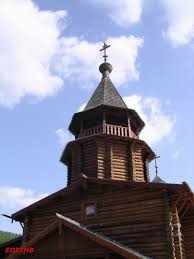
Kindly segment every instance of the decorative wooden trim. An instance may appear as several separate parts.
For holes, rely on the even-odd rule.
[[[194,205],[194,202],[192,198],[193,198],[193,194],[192,194],[188,196],[188,194],[186,193],[181,193],[178,195],[173,195],[169,197],[172,198],[178,197],[177,198],[174,202],[175,203],[171,204],[171,212],[174,212],[172,211],[177,210],[177,212],[179,216],[179,220],[181,221],[190,207],[193,205]]]
[[[177,209],[178,213],[179,214],[183,208],[186,202],[186,199],[184,199],[183,202],[179,208]]]
[[[175,204],[172,204],[171,208],[171,212],[176,209],[177,206],[180,200],[182,199],[183,195],[184,194],[180,194],[174,203]]]
[[[181,259],[185,258],[184,240],[183,238],[182,231],[182,227],[180,221],[179,215],[177,209],[173,209],[175,210],[171,211],[171,220],[172,228],[173,242],[174,252],[175,258],[179,258]]]

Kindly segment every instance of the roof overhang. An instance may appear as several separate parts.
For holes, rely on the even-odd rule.
[[[87,110],[75,113],[72,118],[71,122],[69,126],[69,131],[76,135],[78,133],[76,129],[80,128],[81,122],[81,120],[87,119],[91,116],[89,115],[93,116],[98,113],[100,112],[107,111],[112,110],[110,111],[121,112],[125,112],[129,114],[129,117],[137,122],[137,125],[140,133],[141,129],[142,130],[145,125],[144,121],[143,121],[135,110],[126,108],[117,107],[109,105],[105,105],[103,104],[94,108]]]
[[[89,140],[95,137],[96,138],[107,138],[107,134],[96,134],[98,135],[93,135],[73,140],[73,141],[68,142],[65,147],[61,156],[60,161],[61,162],[67,165],[70,158],[69,156],[71,148],[74,143],[81,143],[85,141],[85,138],[86,138]],[[150,155],[149,157],[149,161],[150,161],[154,159],[156,155],[152,149],[150,148],[146,142],[140,139],[136,139],[127,137],[123,137],[115,135],[108,135],[109,141],[112,137],[112,139],[116,139],[132,143],[133,144],[139,143],[144,146],[144,148],[148,151]]]
[[[31,213],[38,208],[39,208],[53,201],[53,199],[63,197],[63,198],[68,196],[75,192],[80,191],[87,191],[87,187],[91,184],[95,184],[102,187],[104,186],[110,188],[116,186],[120,189],[127,188],[136,188],[143,189],[141,188],[152,189],[166,189],[169,191],[169,195],[175,195],[179,194],[186,193],[190,195],[194,195],[187,183],[183,182],[182,184],[172,184],[164,183],[142,182],[134,182],[123,180],[104,179],[94,178],[89,178],[84,175],[82,175],[81,179],[77,182],[50,195],[32,204],[13,214],[12,213],[12,218],[15,220],[24,221],[25,216]],[[194,196],[193,199],[194,201]]]

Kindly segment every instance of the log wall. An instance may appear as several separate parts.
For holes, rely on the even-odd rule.
[[[109,178],[123,180],[130,180],[138,182],[145,182],[149,181],[149,158],[148,160],[149,153],[144,148],[144,144],[140,142],[136,143],[132,143],[130,139],[119,139],[112,137],[105,138],[99,137],[92,137],[94,138],[84,139],[72,143],[71,156],[71,161],[68,162],[68,179],[72,180],[68,180],[68,184],[76,182],[80,179],[81,173],[86,175],[88,177]]]
[[[115,179],[129,180],[130,171],[129,164],[129,145],[128,143],[124,143],[116,142],[112,144],[112,177],[110,178]]]
[[[145,167],[143,163],[143,162],[142,145],[138,144],[134,145],[132,145],[132,155],[133,171],[133,179],[134,181],[143,182],[146,180],[145,177]]]
[[[79,200],[71,199],[71,197],[67,198],[69,199],[64,199],[64,197],[59,197],[59,198],[55,200],[50,204],[41,208],[37,208],[31,215],[29,219],[28,232],[28,240],[29,240],[36,235],[41,231],[48,226],[53,222],[56,220],[56,213],[59,213],[79,222],[81,218],[81,209],[80,211],[81,205],[81,201],[77,198]]]
[[[105,156],[106,152],[105,143],[103,139],[99,139],[99,141],[98,139],[96,143],[97,145],[97,170],[98,178],[108,178],[109,176],[109,172],[107,169],[105,174],[105,170],[106,162],[107,162]]]
[[[169,208],[168,199],[166,199],[166,192],[149,190],[149,191],[142,190],[124,191],[120,190],[107,193],[103,195],[103,200],[98,202],[98,223],[96,224],[87,222],[88,227],[122,243],[148,256],[156,256],[153,258],[172,258],[172,239],[169,224]]]
[[[97,159],[96,161],[97,155],[97,150],[96,143],[93,141],[89,141],[82,144],[82,158],[81,162],[82,166],[82,173],[88,176],[89,177],[97,177]]]
[[[77,197],[71,195],[69,198],[62,197],[51,204],[37,210],[32,214],[29,225],[29,237],[30,239],[54,221],[56,212],[60,213],[77,221],[83,223],[93,230],[103,234],[128,246],[135,249],[143,254],[157,258],[172,258],[172,239],[170,235],[169,216],[169,208],[168,201],[166,198],[166,192],[161,190],[139,190],[135,189],[129,190],[127,189],[123,190],[119,189],[110,191],[107,187],[105,189],[90,186],[86,193],[81,196],[81,192]],[[83,222],[81,212],[82,203],[87,202],[92,200],[96,202],[97,210],[97,215],[94,219],[90,219]]]
[[[97,150],[97,170],[98,178],[111,178],[111,174],[112,168],[111,164],[112,156],[112,144],[110,140],[109,139],[105,141],[104,139],[98,139],[96,140]]]
[[[105,141],[103,139],[97,141],[97,172],[99,178],[108,178],[124,180],[129,180],[142,181],[149,180],[149,175],[145,180],[145,175],[148,170],[148,162],[144,167],[143,160],[143,154],[141,145],[138,146],[138,148],[134,147],[133,152],[133,156],[132,154],[131,145],[130,141],[114,140],[110,139]],[[133,169],[133,163],[136,170],[135,172]],[[136,152],[140,152],[137,155]],[[139,175],[136,177],[137,173]],[[134,156],[134,159],[131,157]],[[141,168],[138,166],[141,165]]]
[[[67,173],[70,173],[69,179],[71,179],[70,182],[71,183],[78,181],[80,179],[81,171],[81,159],[82,161],[81,152],[81,147],[78,143],[74,143],[73,148],[72,146],[72,151],[71,155],[72,157],[70,163],[70,167],[68,171],[70,171]]]
[[[92,256],[89,258],[95,258],[95,255],[99,255],[102,256],[104,255],[109,251],[94,242],[67,228],[66,229],[63,225],[61,233],[59,233],[59,229],[57,229],[52,233],[51,233],[38,243],[35,246],[36,256],[42,256],[42,258],[63,259],[65,254],[65,259],[67,258],[71,259],[80,258],[84,258],[84,256]]]

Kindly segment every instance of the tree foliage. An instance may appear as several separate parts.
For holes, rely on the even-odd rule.
[[[20,235],[14,233],[2,231],[0,231],[0,243],[4,243],[5,242],[13,239],[20,236]]]

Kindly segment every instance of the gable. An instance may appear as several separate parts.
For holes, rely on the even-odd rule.
[[[78,233],[76,233],[68,228],[63,226],[61,230],[58,228],[53,231],[50,233],[45,237],[34,245],[36,251],[36,255],[47,256],[47,258],[56,258],[56,256],[64,256],[62,255],[71,256],[84,256],[86,253],[90,255],[101,255],[105,254],[107,250],[99,245]],[[60,231],[62,232],[61,234]]]
[[[170,239],[169,224],[169,196],[187,190],[185,184],[181,185],[153,183],[132,183],[128,181],[123,181],[102,179],[86,178],[77,187],[70,191],[66,192],[69,188],[69,186],[56,195],[45,202],[39,204],[28,211],[29,222],[25,229],[25,240],[31,240],[41,231],[49,226],[55,219],[55,213],[59,213],[80,223],[87,227],[92,231],[97,231],[107,237],[120,242],[148,256],[152,255],[157,256],[169,256],[171,247],[167,237],[168,235]],[[91,204],[91,202],[96,204],[97,211],[96,216],[85,221],[82,215],[82,203],[87,204]]]
[[[135,259],[140,258],[144,259],[148,258],[133,250],[125,246],[98,233],[92,231],[75,221],[63,216],[59,214],[56,214],[57,220],[50,225],[33,238],[33,239],[26,243],[25,247],[34,247],[35,253],[31,256],[27,258],[30,258],[36,256],[36,258],[43,258],[52,259],[50,258],[62,259],[64,256],[68,258],[97,258],[98,255],[101,258],[108,258],[105,256],[109,255],[109,258],[115,258],[119,259],[126,258]],[[13,254],[8,257],[13,259],[20,258],[24,258],[25,256],[18,254]],[[112,257],[112,255],[115,256],[117,257]]]
[[[75,183],[70,186],[64,188],[32,204],[20,210],[13,214],[12,213],[12,217],[14,220],[24,222],[25,215],[28,214],[35,212],[41,208],[47,207],[51,207],[61,203],[61,202],[70,200],[73,198],[71,197],[80,197],[80,192],[82,192],[82,184],[80,180],[79,182]]]
[[[37,210],[45,206],[54,205],[68,199],[70,200],[74,197],[80,197],[83,193],[87,191],[88,186],[94,186],[96,190],[102,189],[106,190],[108,189],[113,191],[117,189],[122,189],[129,190],[135,188],[142,189],[146,191],[147,189],[158,190],[165,189],[176,193],[177,192],[182,191],[187,192],[188,188],[185,183],[181,184],[169,184],[153,183],[147,182],[149,183],[133,182],[120,180],[104,179],[88,178],[85,176],[83,174],[81,180],[50,195],[34,203],[15,213],[12,216],[14,220],[23,222],[25,215]]]

